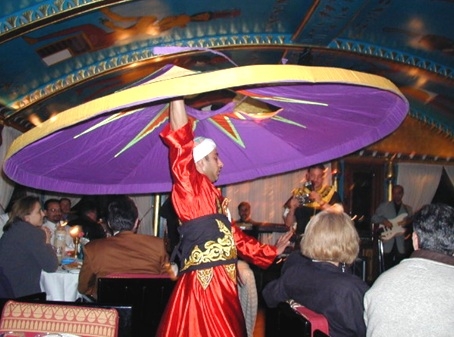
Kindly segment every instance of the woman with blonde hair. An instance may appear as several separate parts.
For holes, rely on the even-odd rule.
[[[352,221],[347,214],[335,210],[321,212],[313,217],[306,227],[301,244],[301,251],[296,251],[289,256],[283,266],[281,277],[267,284],[263,291],[263,296],[268,307],[276,307],[278,303],[292,299],[312,310],[322,314],[327,318],[331,337],[348,336],[365,336],[366,330],[363,318],[363,297],[369,286],[357,276],[352,274],[349,267],[355,260],[359,251],[359,237]]]

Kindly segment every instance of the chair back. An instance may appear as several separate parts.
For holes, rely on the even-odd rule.
[[[42,292],[44,293],[39,293],[25,296],[13,299],[15,300],[13,301],[24,302],[47,303],[48,304],[68,306],[69,305],[76,306],[80,306],[101,308],[116,309],[119,315],[118,337],[133,337],[132,330],[132,306],[112,305],[104,305],[93,302],[90,303],[80,302],[48,301],[46,299],[46,293]],[[4,306],[10,299],[0,299],[0,312],[2,311]]]
[[[174,287],[175,282],[170,279],[168,275],[138,274],[112,274],[98,279],[97,300],[99,304],[124,305],[132,305],[132,329],[134,337],[150,336],[154,336],[156,332],[163,313]]]
[[[22,333],[25,337],[34,336],[39,333],[64,333],[73,334],[82,337],[117,337],[119,318],[118,312],[114,309],[101,308],[69,305],[64,305],[49,303],[37,303],[19,302],[10,300],[6,303],[3,309],[0,321],[0,333],[11,331]]]
[[[291,301],[279,303],[278,308],[267,309],[266,318],[266,325],[267,337],[278,337],[282,336],[293,337],[322,337],[329,336],[329,328],[327,320],[324,316],[305,307],[292,300]]]
[[[326,335],[330,334],[329,333],[329,325],[327,320],[325,316],[309,309],[294,301],[290,301],[289,304],[292,309],[298,314],[302,316],[303,318],[309,322],[310,326],[311,337],[313,337],[315,332],[320,332]]]
[[[0,298],[0,313],[2,312],[5,305],[8,301],[12,300],[20,302],[45,302],[46,300],[46,293],[44,292],[39,292],[41,293],[32,294],[16,298],[12,297],[8,298]]]
[[[41,302],[50,304],[67,305],[81,306],[86,307],[100,308],[115,309],[118,313],[119,317],[118,330],[118,337],[134,337],[132,333],[132,306],[128,305],[106,305],[95,302],[88,303],[84,302],[75,302],[53,301],[48,301],[44,298]]]

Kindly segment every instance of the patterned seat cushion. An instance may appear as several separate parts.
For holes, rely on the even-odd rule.
[[[119,315],[115,309],[50,304],[30,303],[8,301],[4,307],[0,321],[0,332],[6,332],[10,331],[23,332],[24,337],[34,336],[38,333],[62,333],[73,334],[82,337],[117,337]]]

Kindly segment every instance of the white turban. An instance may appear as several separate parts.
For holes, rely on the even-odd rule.
[[[194,139],[194,141],[195,145],[193,149],[193,154],[194,162],[197,162],[205,157],[210,153],[216,148],[216,144],[215,143],[212,139],[202,137],[198,137]]]

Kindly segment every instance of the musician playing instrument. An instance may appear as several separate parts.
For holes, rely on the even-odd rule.
[[[394,234],[389,236],[389,239],[382,238],[383,244],[385,269],[389,269],[393,266],[398,264],[407,254],[404,237],[405,231],[394,227],[395,226],[407,226],[411,221],[411,217],[413,213],[412,207],[403,203],[402,200],[404,193],[404,188],[400,185],[394,185],[392,188],[392,200],[380,204],[371,219],[372,223],[382,224],[385,230],[384,235],[389,231],[395,232]]]
[[[317,164],[308,168],[306,175],[306,181],[303,188],[297,188],[292,191],[292,196],[284,205],[284,211],[283,216],[285,224],[290,228],[294,228],[296,233],[296,243],[295,248],[298,249],[300,239],[310,218],[322,210],[326,210],[331,207],[336,207],[343,211],[342,201],[339,195],[333,186],[325,185],[324,183],[326,172],[326,167],[322,164]]]

